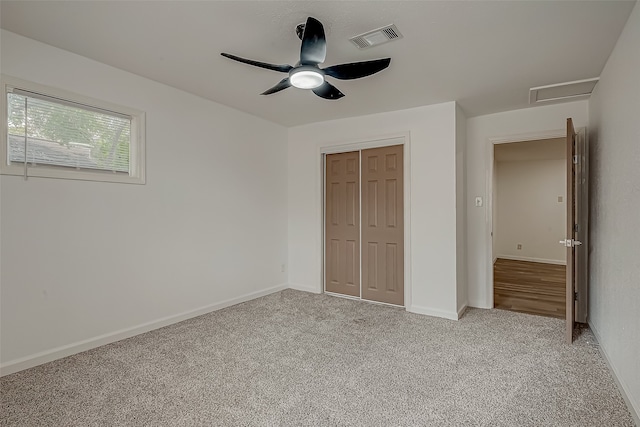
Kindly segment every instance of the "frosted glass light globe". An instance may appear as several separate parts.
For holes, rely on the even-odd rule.
[[[324,82],[324,77],[322,73],[316,70],[312,69],[294,69],[290,74],[290,82],[294,87],[304,89],[312,89],[321,86]]]

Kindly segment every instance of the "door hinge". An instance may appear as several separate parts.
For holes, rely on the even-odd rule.
[[[573,158],[573,164],[578,164],[578,155],[574,155]]]
[[[574,301],[578,301],[578,292],[574,292]]]
[[[576,232],[579,232],[579,224],[575,223],[577,224],[574,224],[574,230],[572,231]]]

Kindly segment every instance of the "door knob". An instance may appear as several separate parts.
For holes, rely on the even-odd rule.
[[[581,243],[583,242],[572,239],[567,239],[563,240],[560,240],[559,243],[566,247],[573,247],[578,246],[583,244]]]

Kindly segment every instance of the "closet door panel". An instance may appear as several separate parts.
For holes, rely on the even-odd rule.
[[[360,184],[359,151],[346,153],[330,154],[326,155],[325,162],[326,167],[325,175],[325,291],[358,297],[360,296]]]
[[[398,145],[365,150],[362,151],[362,208],[362,276],[362,298],[369,300],[404,306],[404,247],[403,154],[403,145]]]

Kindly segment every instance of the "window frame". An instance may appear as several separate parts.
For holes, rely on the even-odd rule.
[[[8,113],[7,98],[12,89],[19,89],[47,96],[97,109],[111,111],[115,113],[131,117],[129,157],[129,173],[115,173],[101,170],[77,169],[44,165],[31,165],[27,162],[27,170],[26,177],[64,179],[107,182],[137,184],[146,184],[145,166],[146,148],[145,128],[146,116],[144,112],[139,110],[114,104],[68,91],[20,79],[2,74],[0,78],[0,83],[2,90],[2,99],[0,103],[0,115],[3,121],[1,128],[0,143],[0,175],[10,175],[25,176],[25,169],[24,164],[8,164]]]

